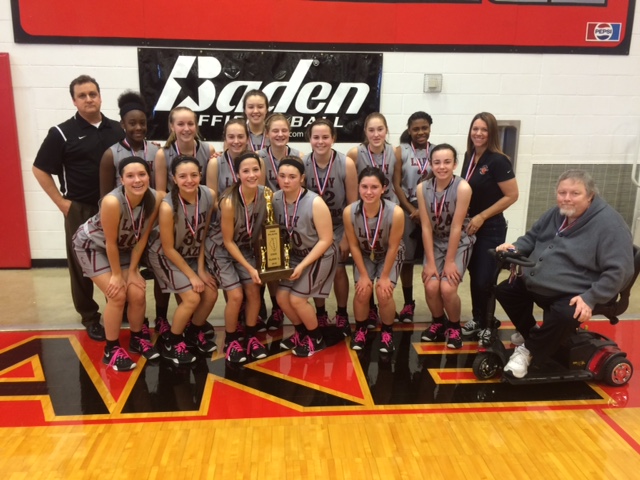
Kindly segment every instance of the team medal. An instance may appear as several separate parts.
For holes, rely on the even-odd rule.
[[[412,141],[410,144],[414,157],[418,162],[419,166],[419,172],[421,177],[425,177],[424,176],[429,164],[428,155],[429,157],[429,143],[428,141],[425,149],[427,157],[424,159],[424,163],[422,162],[420,157],[418,157],[416,149],[414,147]]]
[[[230,168],[230,170],[235,184],[237,182],[237,178],[236,174],[234,170],[233,161],[230,156],[227,149],[224,154],[225,157]]]
[[[144,221],[144,209],[142,206],[137,221],[137,229],[136,226],[136,221],[134,218],[133,210],[131,206],[130,202],[125,192],[125,197],[130,217],[132,223],[132,227],[136,242],[139,240],[140,235]]]
[[[322,196],[329,182],[328,182],[333,164],[334,160],[335,152],[336,151],[332,150],[330,159],[328,164],[327,171],[325,178],[324,177],[324,182],[320,182],[318,171],[317,163],[315,159],[315,154],[312,154],[312,162],[314,167],[314,171],[319,195]]]
[[[298,208],[300,199],[303,192],[303,188],[300,188],[297,199],[296,200],[294,206],[293,214],[291,218],[291,224],[290,226],[289,221],[288,208],[286,200],[286,196],[283,194],[284,211],[285,227],[290,240],[295,224],[295,220],[297,213]]]
[[[449,188],[452,184],[455,178],[455,175],[451,180],[447,187],[443,190],[443,194],[442,198],[440,202],[438,202],[436,194],[436,190],[437,186],[435,176],[433,179],[433,183],[434,197],[433,202],[432,209],[435,215],[435,225],[439,226],[442,213],[446,200],[447,195],[449,191]]]
[[[245,215],[245,220],[247,233],[250,239],[252,235],[253,225],[253,213],[255,206],[257,202],[257,191],[253,204],[251,208],[251,213],[249,213],[249,208],[248,208],[241,186],[238,190],[242,199]]]
[[[197,243],[197,233],[199,222],[199,189],[196,195],[196,199],[194,215],[194,220],[193,225],[188,219],[188,214],[186,206],[184,201],[178,193],[178,197],[182,206],[183,211],[186,223],[190,232],[191,232],[194,239]]]
[[[371,235],[368,227],[368,223],[366,213],[363,206],[363,221],[367,238],[368,245],[370,246],[371,252],[369,257],[371,261],[375,261],[375,246],[378,240],[382,218],[383,218],[383,202],[381,201],[374,233],[373,234],[373,239],[371,242]]]
[[[384,173],[386,173],[386,158],[385,153],[386,149],[385,149],[381,152],[382,156],[382,165],[378,165],[374,158],[373,159],[373,154],[370,149],[368,145],[367,147],[367,151],[370,161],[371,165],[376,168],[378,168]]]

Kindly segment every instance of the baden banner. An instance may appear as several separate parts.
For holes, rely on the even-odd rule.
[[[278,112],[287,115],[291,124],[291,141],[304,141],[305,128],[317,118],[323,117],[332,121],[337,128],[338,141],[356,143],[363,140],[363,121],[368,114],[379,111],[382,62],[382,54],[242,51],[228,51],[140,48],[138,53],[140,88],[146,102],[153,109],[148,136],[157,139],[168,138],[168,115],[173,107],[186,106],[198,113],[201,134],[206,140],[222,141],[222,129],[227,120],[243,114],[242,98],[248,90],[261,89],[270,100],[270,113]]]
[[[272,0],[268,2],[261,0],[184,0],[178,3],[172,0],[93,0],[83,7],[75,0],[11,0],[15,41],[19,43],[65,43],[216,48],[302,49],[307,50],[450,51],[533,52],[629,54],[635,0]]]

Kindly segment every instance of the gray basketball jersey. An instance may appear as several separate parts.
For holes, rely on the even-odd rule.
[[[154,162],[156,154],[159,149],[158,145],[148,141],[144,141],[145,148],[135,152],[121,141],[115,144],[110,147],[113,156],[115,169],[116,185],[121,186],[122,185],[120,176],[118,172],[118,168],[121,161],[125,158],[132,156],[137,156],[143,159],[149,167],[150,171],[150,184],[151,188],[155,188]]]
[[[217,193],[219,198],[225,190],[236,182],[236,176],[233,167],[234,163],[226,149],[224,153],[216,159],[218,163],[218,183],[217,187],[218,189]]]
[[[334,230],[343,224],[342,212],[347,205],[346,190],[346,158],[344,154],[331,150],[334,157],[334,161],[329,172],[329,165],[323,169],[318,168],[314,166],[313,157],[313,153],[306,155],[303,160],[305,168],[306,184],[307,188],[321,196],[329,208],[331,214]],[[318,177],[316,177],[316,170],[317,169]]]
[[[252,229],[251,237],[248,233],[246,215],[241,216],[235,215],[234,224],[234,235],[233,240],[242,252],[253,252],[254,247],[260,236],[262,227],[265,221],[266,215],[266,201],[264,197],[264,186],[259,185],[255,200],[249,208],[250,222]],[[221,213],[219,210],[215,219],[212,223],[209,232],[209,236],[215,244],[222,246],[224,243],[220,221]]]
[[[200,247],[204,239],[206,216],[213,206],[213,199],[210,190],[204,186],[199,186],[199,196],[197,218],[196,223],[196,205],[184,203],[184,209],[181,202],[178,199],[177,212],[174,209],[174,204],[170,193],[165,196],[163,201],[169,205],[174,212],[174,247],[183,258],[198,258],[200,251]],[[159,227],[155,227],[150,240],[150,248],[159,254],[164,254],[159,234]],[[192,233],[192,228],[196,233]]]
[[[411,144],[401,144],[402,172],[402,189],[408,201],[415,204],[416,200],[416,188],[418,184],[426,179],[431,171],[431,166],[428,160],[430,153],[433,148],[432,144],[428,143],[427,149],[420,149],[414,150]]]
[[[197,147],[196,148],[196,158],[200,166],[200,170],[202,175],[202,183],[206,178],[206,171],[209,160],[211,154],[210,147],[207,143],[196,140]],[[174,158],[179,155],[175,144],[170,147],[163,147],[167,166],[168,178],[167,185],[168,191],[171,191],[174,183],[171,173],[171,164]]]
[[[433,235],[434,239],[444,240],[448,241],[450,233],[457,202],[457,193],[458,187],[462,179],[458,176],[454,176],[451,183],[445,190],[438,192],[435,191],[436,180],[435,177],[422,183],[422,192],[433,229]],[[464,219],[461,238],[461,244],[467,241],[466,227],[469,222],[468,214]]]
[[[309,190],[305,190],[300,198],[295,218],[293,216],[295,209],[294,203],[286,205],[286,211],[289,227],[293,230],[290,236],[291,256],[300,259],[304,258],[318,242],[319,238],[316,227],[313,220],[313,201],[319,195]],[[274,193],[273,204],[275,220],[280,224],[286,235],[289,235],[286,231],[284,192],[280,190]]]
[[[249,148],[254,152],[258,152],[263,149],[264,149],[270,145],[270,140],[265,136],[264,132],[258,135],[254,134],[249,130]]]
[[[138,242],[136,235],[139,237],[148,223],[148,219],[144,214],[142,204],[138,205],[130,213],[123,187],[118,187],[108,194],[114,196],[118,199],[120,206],[120,218],[118,232],[118,247],[119,251],[123,252],[132,250]],[[105,249],[106,245],[105,237],[99,212],[84,223],[77,233],[77,239],[80,240],[85,248],[92,249],[96,248]],[[155,198],[157,193],[152,189],[150,190]]]
[[[370,244],[373,240],[378,220],[378,216],[371,218],[366,218],[364,214],[361,200],[351,204],[351,208],[350,217],[359,246],[363,256],[369,257],[372,251]],[[382,217],[376,242],[373,249],[376,262],[381,260],[384,261],[389,244],[389,238],[393,222],[393,218],[395,203],[388,200],[383,200],[382,206],[383,208]],[[367,232],[365,229],[365,217],[369,234],[367,238]]]
[[[266,185],[274,192],[279,190],[277,179],[277,170],[281,159],[278,159],[272,154],[270,146],[259,151],[258,154],[263,161],[265,166]],[[299,151],[288,146],[287,147],[287,152],[286,156],[292,156],[299,157],[300,153]]]
[[[393,147],[389,144],[385,142],[385,147],[382,153],[370,153],[367,145],[362,144],[357,147],[357,154],[356,167],[358,175],[368,166],[374,166],[380,168],[388,181],[388,186],[384,198],[392,201],[397,204],[398,200],[393,188],[393,173],[396,160]],[[375,164],[372,163],[372,159]]]

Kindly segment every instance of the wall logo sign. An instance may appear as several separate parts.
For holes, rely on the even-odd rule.
[[[279,0],[276,8],[264,8],[265,0],[215,1],[215,8],[203,8],[202,1],[184,0],[177,9],[174,0],[127,0],[125,9],[115,8],[113,0],[91,0],[92,22],[86,22],[86,12],[79,8],[77,0],[38,1],[34,0],[11,0],[14,38],[17,43],[63,43],[195,48],[231,48],[236,49],[332,51],[405,51],[539,53],[606,54],[629,55],[636,0]],[[585,25],[596,19],[621,28],[604,41],[594,32],[585,36]],[[260,28],[237,28],[247,23],[247,18],[256,18]],[[188,25],[188,28],[159,28],[169,20],[171,25]],[[337,28],[337,20],[349,28]]]
[[[369,113],[380,111],[380,82],[382,71],[382,54],[305,53],[293,52],[234,52],[168,49],[138,49],[140,87],[148,105],[154,107],[149,127],[149,137],[159,139],[167,138],[168,113],[177,106],[185,106],[198,113],[201,133],[208,140],[221,141],[223,125],[231,118],[242,115],[242,99],[248,90],[261,89],[270,100],[270,113],[283,113],[290,119],[292,130],[292,141],[304,141],[305,128],[317,118],[328,118],[338,128],[338,141],[357,142],[363,140],[363,121]]]
[[[587,25],[586,40],[590,42],[619,42],[621,37],[622,23],[618,23],[589,22]]]

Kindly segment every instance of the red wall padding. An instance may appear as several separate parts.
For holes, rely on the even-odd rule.
[[[31,261],[24,195],[15,111],[9,57],[9,53],[0,53],[0,144],[2,148],[3,154],[0,158],[0,191],[3,199],[0,203],[0,268],[31,268]]]

